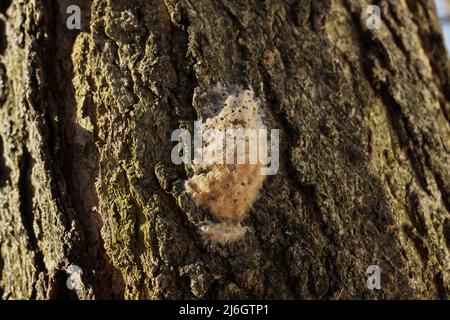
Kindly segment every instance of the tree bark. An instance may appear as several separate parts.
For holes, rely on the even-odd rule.
[[[295,299],[448,298],[450,290],[450,171],[450,69],[433,0],[374,1],[381,7],[382,28],[371,30],[365,26],[365,0],[208,1],[144,0],[8,0],[0,3],[0,295],[1,299],[215,299],[222,298]],[[280,170],[275,176],[269,176],[243,224],[249,228],[244,238],[226,245],[205,241],[198,227],[203,221],[215,218],[185,192],[184,183],[193,173],[186,167],[171,163],[171,131],[181,127],[190,128],[199,115],[200,96],[219,83],[226,87],[252,88],[261,100],[270,127],[280,129]],[[66,8],[73,3],[81,7],[82,30],[68,30]],[[367,289],[365,271],[369,265],[380,265],[382,290]],[[83,269],[81,288],[68,290],[66,269],[73,264]]]

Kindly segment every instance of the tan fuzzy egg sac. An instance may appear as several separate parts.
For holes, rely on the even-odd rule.
[[[198,204],[210,210],[222,223],[218,224],[207,224],[202,228],[203,234],[212,240],[223,243],[241,239],[245,233],[245,229],[241,225],[254,201],[257,199],[265,178],[261,173],[262,164],[258,162],[253,164],[249,164],[248,157],[249,149],[247,145],[245,149],[246,157],[246,162],[242,164],[205,163],[193,164],[194,175],[186,183],[186,190]],[[260,106],[260,101],[254,97],[253,90],[243,90],[234,95],[229,95],[220,111],[213,117],[207,119],[201,126],[202,130],[215,129],[225,133],[227,129],[265,129]],[[214,150],[222,149],[224,155],[226,150],[225,137],[222,142],[206,138],[203,143],[203,148]]]

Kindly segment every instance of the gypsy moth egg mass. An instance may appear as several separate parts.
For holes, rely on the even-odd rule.
[[[197,204],[211,211],[220,223],[207,223],[200,228],[205,237],[213,241],[224,243],[241,239],[245,234],[246,228],[241,225],[253,203],[257,198],[266,176],[260,174],[260,170],[263,165],[256,154],[254,158],[255,146],[248,131],[258,132],[258,129],[265,129],[262,113],[260,106],[260,100],[255,97],[252,90],[241,90],[228,96],[213,117],[206,119],[201,125],[203,136],[203,161],[192,165],[194,174],[185,184],[187,191]]]

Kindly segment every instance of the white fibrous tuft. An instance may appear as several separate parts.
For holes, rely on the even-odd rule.
[[[263,166],[258,157],[257,161],[250,162],[250,146],[246,143],[244,149],[235,148],[238,144],[248,140],[247,136],[229,135],[230,130],[247,129],[256,129],[255,132],[266,127],[263,122],[263,114],[260,106],[261,102],[254,94],[253,90],[240,90],[232,94],[224,94],[224,89],[219,87],[221,95],[221,106],[214,106],[212,112],[213,116],[202,122],[201,127],[203,132],[218,130],[224,134],[222,139],[217,139],[217,135],[213,137],[203,136],[203,161],[199,163],[192,163],[194,174],[191,178],[187,180],[185,186],[187,191],[195,201],[199,205],[210,210],[221,223],[204,225],[201,229],[204,235],[211,240],[222,243],[226,243],[240,239],[245,235],[246,229],[241,224],[253,203],[257,198],[262,187],[265,177],[259,172]],[[234,162],[227,161],[227,142],[234,141],[231,150],[235,151],[233,156]],[[244,152],[245,162],[238,162],[236,158]]]
[[[227,244],[232,242],[243,238],[248,228],[242,226],[240,223],[235,224],[221,223],[208,223],[202,226],[201,225],[201,230],[204,236],[209,240],[219,243],[223,244]]]

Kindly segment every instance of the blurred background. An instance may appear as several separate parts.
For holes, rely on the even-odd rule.
[[[435,0],[436,2],[438,14],[440,20],[442,25],[447,50],[449,53],[450,43],[450,0]]]

